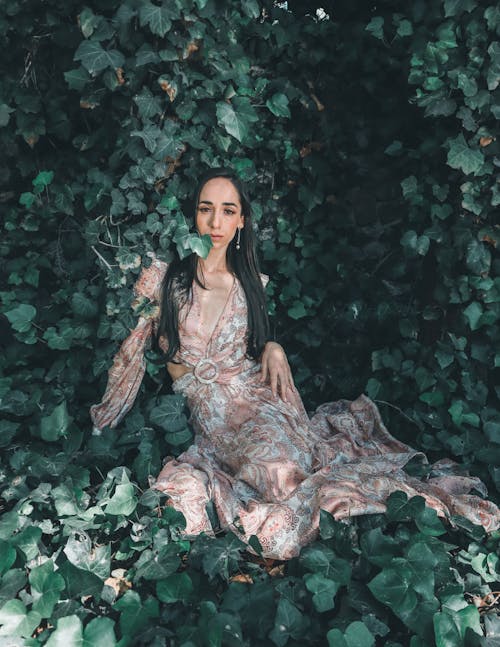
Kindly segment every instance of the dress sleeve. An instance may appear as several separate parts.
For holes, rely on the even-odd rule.
[[[267,286],[270,277],[268,275],[261,273],[260,276],[262,284],[264,288]]]
[[[103,427],[107,426],[114,427],[120,422],[133,405],[145,372],[145,363],[144,352],[158,322],[159,316],[159,307],[162,281],[167,268],[167,264],[154,258],[150,267],[143,269],[134,287],[135,299],[132,306],[138,306],[144,297],[151,302],[152,307],[147,308],[149,314],[140,316],[136,326],[122,343],[120,348],[113,360],[113,364],[109,370],[107,386],[101,402],[91,407],[90,414],[94,427],[94,433],[99,434]]]

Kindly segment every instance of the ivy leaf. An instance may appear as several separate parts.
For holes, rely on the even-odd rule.
[[[289,107],[289,102],[288,98],[285,94],[281,93],[275,93],[271,98],[266,101],[266,106],[275,116],[279,117],[283,117],[290,118],[291,114]]]
[[[0,576],[10,569],[14,562],[16,558],[16,551],[14,547],[4,540],[0,539]]]
[[[32,569],[29,576],[29,580],[31,588],[31,594],[33,598],[33,605],[32,609],[40,614],[42,618],[50,618],[55,605],[60,597],[60,593],[65,587],[65,582],[63,577],[59,574],[54,572],[54,563],[49,559],[43,564]]]
[[[340,584],[317,573],[313,574],[307,574],[304,576],[304,580],[306,587],[313,595],[313,604],[316,610],[320,613],[335,608],[335,596],[340,586]]]
[[[374,37],[378,39],[383,40],[384,36],[383,28],[384,24],[384,18],[380,16],[375,16],[377,17],[373,17],[365,28],[365,30],[371,33]]]
[[[479,610],[474,605],[468,605],[467,607],[457,610],[446,608],[441,612],[436,613],[433,619],[437,647],[455,647],[462,644],[468,628],[482,637],[482,632],[480,622]]]
[[[55,630],[50,636],[46,643],[47,647],[82,647],[83,643],[82,627],[82,623],[78,616],[74,615],[59,618],[57,621],[57,625]]]
[[[92,78],[84,67],[80,66],[78,68],[64,72],[64,77],[69,88],[76,91],[82,91],[85,86],[92,80]]]
[[[412,580],[412,571],[406,566],[401,565],[397,568],[389,567],[384,569],[367,584],[374,597],[397,613],[408,613],[417,605],[417,598],[411,584]]]
[[[85,627],[83,634],[83,638],[82,647],[113,647],[117,644],[114,629],[114,623],[112,619],[105,617],[98,617],[91,620]],[[64,647],[73,647],[68,644]]]
[[[465,174],[476,173],[482,166],[484,162],[484,158],[482,152],[477,149],[473,149],[469,147],[462,133],[455,138],[448,140],[449,152],[448,150],[447,162],[450,167],[462,170]]]
[[[139,114],[143,120],[151,118],[161,113],[161,106],[159,98],[154,96],[148,88],[143,88],[140,94],[134,96],[134,102],[138,106]]]
[[[0,103],[0,127],[4,127],[7,126],[10,120],[10,114],[15,111],[13,110],[15,109],[9,107],[8,105],[4,103]]]
[[[298,640],[305,635],[305,632],[309,624],[307,617],[303,616],[296,606],[290,602],[287,598],[281,597],[279,601],[276,614],[274,627],[269,635],[274,644],[278,647],[283,647],[288,641],[291,638]]]
[[[10,642],[11,638],[18,637],[29,638],[41,621],[41,615],[35,611],[27,612],[25,605],[18,599],[7,601],[0,610],[0,636],[6,636],[9,640],[9,644],[15,644]]]
[[[159,397],[155,407],[151,410],[150,417],[151,422],[169,433],[181,431],[187,426],[187,419],[184,413],[185,402],[183,396],[179,395],[167,395]]]
[[[300,562],[304,568],[316,573],[321,573],[326,577],[340,584],[346,584],[350,581],[351,573],[351,567],[348,561],[336,556],[333,550],[323,545],[312,545],[305,548],[301,553],[300,558]]]
[[[122,53],[115,49],[109,50],[104,50],[100,43],[95,40],[84,40],[79,46],[74,55],[74,60],[79,60],[87,71],[93,76],[109,67],[115,69],[123,66],[125,59]]]
[[[116,485],[114,494],[106,505],[105,510],[107,514],[116,515],[123,515],[128,516],[134,511],[137,505],[137,500],[135,493],[134,486],[130,483],[124,483]]]
[[[37,313],[36,308],[29,304],[20,304],[11,310],[4,313],[14,330],[21,332],[28,332],[32,326],[32,321]]]
[[[354,621],[349,625],[345,631],[344,636],[347,646],[348,647],[373,647],[375,643],[375,638],[363,622],[359,621]]]
[[[248,127],[246,123],[228,102],[218,102],[216,108],[217,119],[220,126],[221,126],[225,129],[227,133],[231,135],[241,143],[248,135]]]
[[[143,603],[139,595],[136,591],[128,590],[113,606],[114,609],[121,612],[119,622],[122,635],[132,637],[143,627],[150,624],[151,618],[156,618],[159,614],[159,608],[158,601],[154,598],[150,597]]]
[[[172,24],[170,18],[170,10],[164,5],[158,6],[148,2],[142,2],[139,14],[140,24],[143,26],[148,25],[152,33],[160,36],[163,38],[170,29]]]
[[[302,301],[295,300],[293,304],[287,311],[288,315],[295,320],[300,319],[308,315],[308,314]]]
[[[57,405],[49,415],[42,418],[40,424],[41,437],[48,442],[54,442],[62,437],[66,437],[67,430],[72,420],[68,413],[66,402],[64,399],[59,405]]]
[[[465,317],[469,324],[469,326],[472,331],[476,330],[479,326],[480,319],[483,313],[483,309],[480,303],[473,301],[464,311],[463,313]]]
[[[174,573],[168,577],[157,582],[156,587],[156,591],[158,599],[163,602],[169,604],[181,601],[183,602],[188,600],[193,592],[193,583],[189,575],[185,571],[180,573]]]
[[[96,575],[103,580],[109,577],[111,558],[111,544],[93,547],[89,536],[83,532],[76,532],[70,536],[63,550],[70,563],[82,570],[87,571]]]

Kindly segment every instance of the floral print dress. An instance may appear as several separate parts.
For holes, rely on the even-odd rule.
[[[209,502],[214,504],[221,527],[232,530],[245,540],[256,535],[266,557],[286,559],[296,556],[301,548],[317,536],[321,508],[340,520],[362,514],[384,512],[386,498],[397,489],[410,495],[420,495],[442,516],[461,515],[491,531],[500,527],[500,511],[493,503],[469,493],[472,488],[484,492],[484,486],[478,479],[463,475],[457,465],[447,460],[434,464],[427,480],[416,479],[402,470],[409,461],[420,453],[391,436],[385,427],[374,403],[363,395],[354,401],[340,401],[321,405],[310,419],[296,390],[288,403],[273,395],[270,386],[260,380],[260,364],[246,357],[247,310],[244,290],[236,279],[217,323],[209,339],[199,333],[200,302],[199,287],[193,286],[191,301],[180,314],[179,333],[182,345],[175,360],[193,369],[173,382],[173,390],[186,396],[196,439],[186,452],[166,462],[153,487],[167,493],[174,507],[186,517],[186,536],[214,532],[206,509]],[[123,343],[110,370],[107,388],[102,402],[90,410],[95,427],[115,426],[132,406],[144,373],[144,349],[150,335],[154,333],[159,314],[157,309],[153,316],[140,318],[136,328]],[[166,264],[154,258],[152,265],[143,271],[135,288],[136,295],[158,303]]]

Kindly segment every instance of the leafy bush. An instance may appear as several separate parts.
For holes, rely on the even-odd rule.
[[[119,428],[92,438],[87,409],[102,393],[111,356],[135,321],[130,288],[151,250],[167,261],[202,244],[189,230],[189,198],[193,183],[205,167],[226,164],[235,167],[256,197],[255,210],[276,335],[286,346],[309,409],[323,400],[355,396],[364,389],[380,404],[393,432],[433,455],[450,455],[489,482],[493,491],[500,489],[499,345],[498,152],[500,12],[494,3],[458,0],[435,3],[334,3],[327,18],[313,3],[289,2],[289,10],[272,2],[197,0],[156,4],[139,0],[29,3],[7,0],[0,9],[3,73],[0,78],[0,112],[2,236],[0,424],[2,503],[0,526],[0,634],[28,644],[177,645],[375,645],[447,646],[493,644],[499,632],[493,593],[498,577],[498,538],[462,524],[446,531],[421,501],[392,496],[387,514],[341,524],[324,515],[320,540],[286,565],[259,563],[232,535],[188,543],[178,539],[183,520],[147,489],[149,476],[158,473],[163,456],[180,453],[192,439],[182,400],[168,393],[165,371],[151,362],[138,404]]]

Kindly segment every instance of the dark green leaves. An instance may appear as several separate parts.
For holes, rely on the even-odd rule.
[[[93,76],[109,67],[114,69],[123,65],[125,60],[122,53],[115,49],[108,50],[103,48],[100,42],[94,40],[82,41],[82,42],[76,51],[74,56],[74,60],[80,61],[85,69]]]
[[[484,161],[483,155],[480,150],[469,147],[463,135],[461,134],[454,139],[448,140],[448,152],[447,161],[450,166],[455,169],[459,169],[466,174],[477,173],[482,166]]]
[[[69,561],[78,568],[96,575],[104,580],[109,576],[110,570],[111,548],[110,544],[104,545],[93,545],[89,536],[83,532],[77,532],[70,536],[64,548],[64,552]]]

